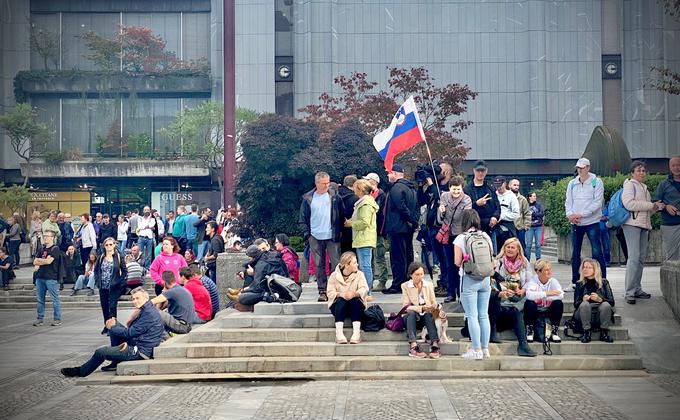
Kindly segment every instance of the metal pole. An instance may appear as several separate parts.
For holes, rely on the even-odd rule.
[[[224,0],[223,5],[223,79],[224,90],[223,92],[224,108],[224,161],[223,166],[224,192],[223,196],[225,200],[223,204],[225,208],[229,205],[235,206],[235,199],[234,195],[235,189],[235,174],[236,170],[235,153],[235,0]]]

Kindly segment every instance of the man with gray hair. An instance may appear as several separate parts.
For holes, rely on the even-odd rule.
[[[67,377],[85,377],[92,373],[106,360],[112,361],[110,365],[102,367],[102,371],[115,371],[119,362],[152,358],[154,349],[162,342],[165,335],[164,327],[160,313],[149,300],[149,295],[143,287],[137,287],[131,292],[133,304],[136,308],[126,326],[118,322],[115,317],[106,321],[106,326],[109,330],[111,345],[99,347],[86,363],[77,367],[69,367],[61,369],[61,373]]]
[[[664,261],[668,261],[672,260],[676,261],[680,260],[680,233],[680,156],[673,156],[669,162],[669,167],[670,173],[667,179],[661,182],[656,189],[656,196],[655,200],[661,201],[666,206],[661,213],[661,228],[664,256]]]
[[[326,293],[327,281],[325,264],[327,252],[330,260],[331,268],[335,268],[339,262],[341,231],[345,221],[343,200],[330,189],[330,175],[325,172],[318,172],[315,176],[315,188],[306,193],[302,197],[302,203],[300,208],[299,223],[304,235],[304,239],[308,241],[313,255],[316,268],[317,283],[319,295],[318,302],[324,302],[328,300]]]

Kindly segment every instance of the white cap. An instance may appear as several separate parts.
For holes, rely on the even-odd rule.
[[[378,175],[375,173],[370,173],[363,177],[363,179],[368,180],[372,180],[376,182],[376,183],[380,183],[380,179]]]
[[[575,166],[575,167],[579,168],[583,168],[587,166],[590,166],[590,162],[589,159],[585,158],[579,158],[577,162]]]

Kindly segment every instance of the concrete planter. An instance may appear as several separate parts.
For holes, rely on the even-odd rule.
[[[664,297],[671,309],[676,319],[680,321],[680,261],[666,261],[662,266],[660,272],[660,285],[662,293]]]
[[[662,261],[662,238],[660,230],[652,230],[650,233],[645,264],[660,264]],[[558,248],[558,260],[562,263],[571,263],[572,242],[571,236],[562,237],[558,236],[557,244]],[[611,262],[614,264],[624,264],[625,260],[618,241],[613,231],[610,231],[611,253]],[[581,257],[591,257],[592,253],[590,243],[586,235],[583,242]]]

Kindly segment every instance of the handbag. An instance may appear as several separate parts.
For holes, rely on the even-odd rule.
[[[386,328],[391,331],[396,332],[401,332],[405,330],[405,323],[402,316],[408,307],[406,304],[398,313],[391,312],[386,323]]]
[[[450,240],[450,225],[455,217],[457,209],[462,202],[462,198],[458,203],[454,209],[451,219],[448,223],[443,223],[436,235],[435,238],[438,242],[444,245],[449,244]]]

